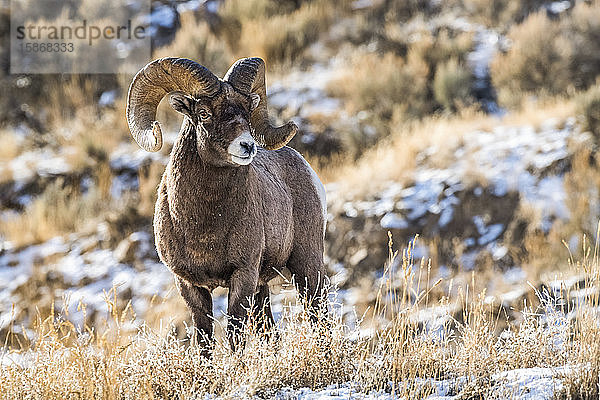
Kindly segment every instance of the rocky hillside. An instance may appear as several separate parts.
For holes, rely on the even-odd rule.
[[[458,9],[441,10],[433,6],[425,23],[410,10],[396,18],[417,18],[404,28],[409,35],[424,35],[432,41],[425,50],[415,47],[411,54],[421,54],[424,70],[430,69],[431,80],[437,81],[433,69],[442,69],[428,52],[452,48],[468,75],[472,91],[463,100],[472,102],[480,116],[468,118],[484,118],[480,128],[467,124],[435,142],[427,139],[426,128],[418,128],[410,140],[414,152],[401,159],[372,164],[359,158],[371,150],[386,152],[386,135],[397,138],[387,153],[402,147],[404,128],[397,115],[377,108],[356,111],[354,95],[369,96],[369,84],[354,94],[345,91],[354,73],[358,84],[357,59],[370,51],[368,46],[408,46],[387,30],[367,45],[355,43],[363,32],[352,25],[353,18],[358,18],[366,31],[382,9],[373,2],[353,2],[344,18],[335,19],[317,40],[301,48],[306,61],[290,68],[277,68],[269,78],[269,102],[274,119],[295,119],[301,130],[290,144],[305,154],[326,177],[329,212],[326,239],[326,260],[333,282],[340,287],[349,320],[354,306],[363,311],[372,303],[376,285],[389,258],[388,233],[395,239],[394,251],[414,240],[412,254],[416,260],[432,260],[431,284],[439,278],[464,280],[473,271],[501,276],[503,283],[483,281],[480,286],[499,299],[517,288],[522,297],[534,294],[522,283],[526,277],[538,286],[550,279],[531,272],[528,242],[532,236],[545,238],[574,217],[565,180],[583,149],[592,147],[593,138],[573,112],[530,122],[524,118],[511,124],[511,114],[498,105],[490,73],[490,61],[509,45],[503,29],[469,17]],[[147,154],[131,143],[121,117],[123,105],[118,89],[102,90],[93,109],[107,116],[98,122],[81,119],[72,125],[62,125],[51,133],[39,134],[25,121],[5,133],[16,154],[0,163],[0,221],[4,221],[0,255],[2,317],[0,331],[32,323],[37,309],[70,304],[65,311],[83,322],[83,312],[77,308],[80,300],[88,304],[84,315],[90,322],[104,306],[106,293],[114,288],[120,302],[130,301],[135,312],[142,317],[155,295],[169,297],[174,285],[170,276],[160,264],[154,250],[151,217],[154,191],[179,125],[164,109],[159,116],[169,121],[165,152]],[[156,42],[165,51],[178,51],[178,33],[190,35],[190,19],[217,32],[232,11],[215,1],[182,5],[156,4],[151,17]],[[108,143],[97,144],[79,131],[90,132],[91,128],[118,132]],[[69,234],[53,230],[54,221],[65,218],[82,219],[81,223],[62,223]],[[541,7],[557,17],[570,9],[552,4]],[[437,91],[439,103],[426,106],[439,111],[452,106]],[[569,231],[564,239],[575,248],[579,238]],[[352,183],[353,175],[363,176],[368,170],[369,182]],[[343,162],[345,173],[327,173]],[[434,96],[437,88],[428,86],[422,89]],[[90,210],[81,210],[79,204],[91,203]],[[387,78],[395,85],[395,68]],[[25,76],[25,88],[36,83]],[[388,98],[380,98],[382,104],[395,98]]]

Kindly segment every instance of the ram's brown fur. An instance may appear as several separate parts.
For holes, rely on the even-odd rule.
[[[271,324],[273,319],[270,309],[268,282],[286,268],[292,273],[301,293],[318,297],[324,276],[323,253],[324,206],[320,183],[304,159],[293,149],[286,147],[275,150],[258,149],[252,162],[247,165],[228,165],[214,146],[222,148],[239,136],[241,130],[251,129],[248,121],[253,109],[247,95],[236,90],[228,82],[221,82],[222,89],[215,95],[198,100],[190,99],[193,104],[187,108],[172,103],[176,109],[184,108],[186,116],[159,186],[154,219],[155,241],[160,258],[175,275],[182,295],[191,311],[193,320],[203,339],[210,341],[212,337],[212,304],[211,291],[218,286],[229,287],[228,309],[230,334],[241,326],[249,309],[263,312],[262,323]],[[214,112],[211,122],[199,127],[194,110],[197,102],[209,105]]]

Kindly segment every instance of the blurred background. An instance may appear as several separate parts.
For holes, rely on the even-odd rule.
[[[600,210],[600,157],[597,153],[600,121],[600,1],[488,0],[244,0],[154,1],[148,19],[152,35],[152,57],[176,56],[194,59],[221,76],[238,57],[259,56],[266,60],[269,106],[273,121],[294,120],[301,128],[290,144],[308,159],[326,185],[329,209],[325,257],[332,283],[338,287],[338,302],[348,324],[354,324],[372,306],[384,274],[399,274],[404,249],[409,245],[418,287],[432,287],[428,295],[429,308],[413,317],[436,326],[436,315],[460,319],[464,302],[454,301],[466,285],[484,295],[491,312],[502,315],[504,323],[518,323],[520,316],[512,307],[539,303],[535,290],[551,294],[581,284],[571,261],[583,256],[595,238]],[[131,327],[171,320],[180,330],[190,318],[167,270],[158,260],[153,243],[152,218],[157,186],[182,119],[164,103],[157,115],[166,131],[166,144],[159,153],[144,153],[131,139],[123,113],[131,74],[81,74],[9,75],[9,6],[0,1],[0,331],[0,339],[27,334],[39,316],[45,317],[52,311],[79,324],[94,326],[107,318],[107,299],[119,305],[131,318]],[[289,287],[274,296],[276,315],[290,295]],[[226,291],[218,291],[215,300],[218,317],[225,311]],[[79,7],[89,7],[93,0],[82,0]]]

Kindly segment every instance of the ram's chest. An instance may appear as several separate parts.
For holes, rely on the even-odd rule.
[[[221,210],[219,206],[215,206],[210,209],[201,207],[183,212],[174,212],[173,215],[175,229],[186,252],[187,258],[197,265],[208,265],[213,266],[227,262],[226,252],[231,238],[230,230],[236,227],[230,215]]]
[[[250,255],[236,250],[250,248],[258,250],[263,239],[262,233],[257,225],[249,222],[257,219],[249,209],[248,205],[243,202],[239,202],[235,205],[225,200],[213,202],[188,197],[186,202],[171,204],[171,216],[176,236],[180,243],[182,243],[186,258],[199,274],[203,274],[210,278],[227,279],[233,269],[245,260]]]
[[[203,264],[208,264],[213,265],[217,262],[223,261],[223,252],[221,242],[227,238],[225,238],[213,232],[197,232],[194,236],[185,236],[185,250],[187,258],[198,265]]]

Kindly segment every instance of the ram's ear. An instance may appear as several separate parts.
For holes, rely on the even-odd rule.
[[[194,120],[194,111],[196,100],[190,96],[180,92],[176,92],[169,96],[169,102],[173,109],[178,112]]]
[[[259,95],[255,93],[251,93],[250,95],[251,101],[251,111],[253,111],[257,108],[259,104],[261,99]]]

